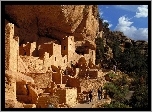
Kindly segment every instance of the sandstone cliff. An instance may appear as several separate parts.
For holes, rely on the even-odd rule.
[[[98,27],[99,23],[98,18],[98,10],[96,5],[44,5],[46,6],[40,5],[7,5],[5,8],[5,24],[9,22],[15,24],[15,35],[18,35],[20,39],[20,44],[26,43],[27,42],[31,42],[38,41],[40,37],[48,37],[59,41],[60,42],[63,37],[66,36],[73,35],[75,38],[75,40],[88,40],[92,41],[94,40],[99,29]]]

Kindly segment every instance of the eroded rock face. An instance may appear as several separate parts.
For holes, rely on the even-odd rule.
[[[10,22],[11,22],[16,25],[15,26],[15,35],[18,35],[20,38],[20,43],[25,43],[28,41],[30,42],[37,41],[39,37],[48,37],[57,39],[61,40],[64,36],[73,35],[74,35],[76,40],[80,40],[80,38],[88,40],[93,41],[95,37],[98,32],[98,24],[99,26],[98,17],[98,10],[96,5],[45,5],[7,5],[5,8],[6,19],[5,23]]]

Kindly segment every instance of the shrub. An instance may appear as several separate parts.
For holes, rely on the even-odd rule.
[[[109,104],[106,104],[102,106],[105,108],[130,108],[129,105],[124,104],[118,101],[113,101]]]
[[[116,85],[113,83],[106,83],[104,87],[104,88],[107,92],[107,95],[108,93],[110,97],[121,102],[125,101],[125,97],[126,95],[129,91],[127,86],[120,86]]]
[[[134,92],[132,97],[131,98],[129,102],[130,106],[132,106],[132,108],[148,108],[148,86],[146,85],[141,85],[137,88],[136,88],[135,92]]]
[[[110,77],[108,78],[113,78],[117,75],[115,73],[111,72],[110,71],[107,75]]]

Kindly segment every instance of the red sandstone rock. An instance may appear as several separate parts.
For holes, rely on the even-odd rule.
[[[70,35],[74,35],[75,39],[79,40],[82,36],[83,39],[93,41],[96,36],[97,33],[99,28],[98,29],[99,24],[98,19],[98,13],[97,6],[91,5],[44,5],[46,6],[40,5],[7,5],[5,8],[6,19],[5,23],[14,21],[13,22],[14,25],[15,23],[15,35],[18,35],[20,38],[20,43],[30,42],[37,41],[39,37],[53,37],[57,39],[62,39],[62,37]]]

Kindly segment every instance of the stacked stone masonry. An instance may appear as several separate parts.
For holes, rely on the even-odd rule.
[[[62,104],[62,103],[67,104],[72,107],[75,106],[75,105],[77,101],[76,102],[77,96],[77,89],[75,88],[66,88],[64,89],[57,89],[56,91],[56,95],[59,96],[59,103]]]
[[[98,71],[97,67],[95,64],[95,47],[94,43],[87,41],[83,44],[87,48],[84,55],[75,53],[76,49],[79,45],[74,36],[63,36],[61,43],[57,43],[48,39],[49,41],[42,43],[38,43],[34,42],[30,43],[29,42],[19,45],[19,37],[14,37],[14,24],[8,23],[5,29],[5,68],[8,72],[5,73],[5,84],[6,88],[5,90],[6,100],[10,99],[14,101],[18,101],[24,103],[23,108],[35,108],[35,103],[37,108],[47,108],[49,103],[54,101],[46,101],[52,98],[55,94],[58,98],[57,100],[59,104],[66,104],[72,107],[77,103],[78,95],[82,92],[80,84],[79,78],[85,78],[96,79],[101,72],[102,71]],[[44,93],[50,93],[47,95],[42,95],[38,94],[38,89],[42,89],[41,92]],[[88,22],[86,24],[90,25]],[[15,77],[15,73],[17,74]]]

